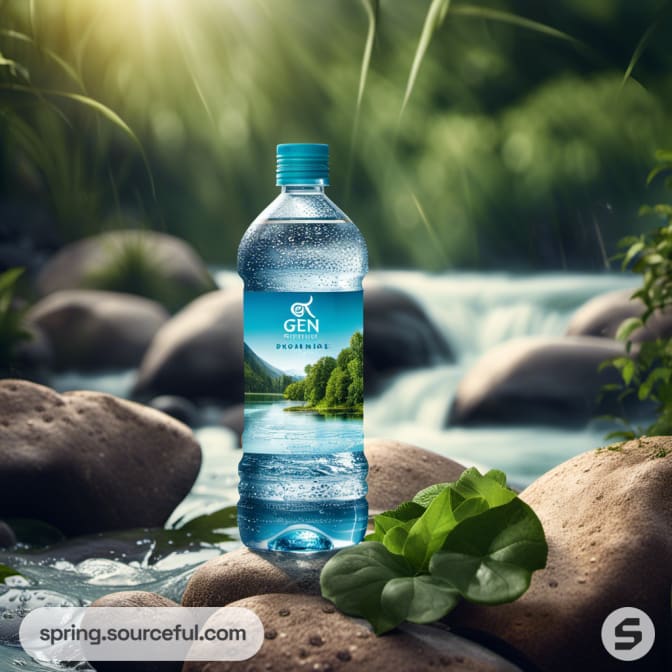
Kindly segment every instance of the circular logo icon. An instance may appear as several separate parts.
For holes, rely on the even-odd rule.
[[[610,613],[603,623],[601,633],[602,643],[609,654],[616,659],[623,661],[633,661],[641,659],[651,650],[655,640],[655,627],[649,616],[642,610],[632,607],[622,607]]]

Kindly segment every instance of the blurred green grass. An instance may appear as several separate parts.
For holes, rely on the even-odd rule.
[[[3,0],[0,9],[0,97],[0,202],[42,202],[52,215],[61,243],[99,232],[129,219],[189,240],[210,263],[234,266],[237,244],[246,226],[274,195],[274,147],[277,142],[328,141],[332,149],[332,197],[354,218],[367,237],[373,267],[458,268],[605,268],[619,238],[647,225],[634,216],[641,202],[656,199],[646,191],[645,179],[655,148],[671,145],[672,56],[665,44],[672,22],[657,0],[567,0],[557,3],[505,0],[478,3],[404,0],[317,2],[302,0],[93,0]],[[621,81],[637,45],[651,31],[625,86]]]

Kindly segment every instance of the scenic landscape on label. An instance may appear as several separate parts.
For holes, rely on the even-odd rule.
[[[272,401],[284,399],[303,403],[284,407],[286,411],[309,411],[327,414],[346,414],[360,417],[363,411],[363,339],[361,331],[357,331],[351,336],[348,347],[343,348],[336,356],[323,356],[312,363],[306,364],[303,375],[293,372],[282,371],[262,358],[245,342],[244,349],[245,401]]]

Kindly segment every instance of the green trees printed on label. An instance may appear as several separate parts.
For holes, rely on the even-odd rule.
[[[349,347],[343,349],[336,358],[326,356],[305,368],[306,377],[287,386],[284,392],[286,398],[298,401],[305,401],[307,406],[319,409],[339,409],[361,411],[363,403],[363,337],[361,332],[355,332],[351,337]]]

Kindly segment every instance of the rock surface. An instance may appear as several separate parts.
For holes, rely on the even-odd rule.
[[[177,395],[193,399],[212,399],[227,403],[238,403],[243,399],[242,334],[242,302],[240,292],[233,290],[221,290],[206,294],[190,304],[159,330],[143,360],[134,392],[140,396]]]
[[[10,548],[16,544],[16,537],[11,527],[4,522],[5,521],[0,521],[0,549],[6,548]]]
[[[158,594],[146,591],[120,591],[105,595],[95,600],[90,606],[95,607],[178,607],[179,605],[171,600]]]
[[[0,510],[4,515],[44,520],[69,535],[124,528],[162,526],[174,508],[190,490],[200,467],[201,455],[199,446],[190,430],[179,422],[155,410],[105,394],[90,392],[72,392],[61,395],[46,387],[18,380],[0,380],[0,443],[3,455],[0,465]]]
[[[161,395],[151,400],[148,404],[150,407],[160,411],[192,427],[198,423],[199,419],[199,412],[197,407],[189,400],[182,397],[170,395]]]
[[[432,484],[457,480],[466,467],[438,454],[413,445],[388,439],[367,439],[365,443],[365,454],[369,463],[368,491],[369,514],[373,515],[393,508],[403,501],[409,500],[420,490]]]
[[[426,672],[445,669],[451,672],[515,672],[518,668],[484,648],[460,638],[438,627],[426,626],[407,626],[377,638],[365,621],[348,617],[337,611],[331,603],[317,596],[282,594],[271,594],[239,600],[230,606],[250,608],[260,617],[265,629],[265,638],[261,650],[249,661],[208,663],[186,662],[182,672],[227,672],[231,670],[270,670],[274,672],[294,672],[298,670],[372,672]]]
[[[59,290],[91,288],[121,291],[121,286],[127,284],[132,286],[137,278],[137,290],[127,287],[122,291],[133,291],[137,294],[141,284],[151,298],[155,298],[171,309],[184,305],[197,296],[214,288],[214,283],[201,259],[187,243],[171,235],[145,230],[118,230],[83,239],[65,246],[44,265],[37,279],[37,289],[43,296]]]
[[[223,606],[240,599],[251,596],[272,593],[298,593],[316,595],[320,595],[319,576],[323,566],[333,553],[312,554],[305,556],[293,556],[289,554],[255,552],[244,547],[208,561],[199,567],[192,576],[185,590],[182,600],[183,606],[197,607],[214,606]]]
[[[143,591],[123,591],[109,594],[97,599],[92,603],[90,607],[179,607],[176,603],[169,599],[154,593]],[[183,663],[177,661],[154,662],[148,661],[100,661],[91,664],[97,672],[180,672]]]
[[[622,322],[628,318],[641,316],[646,308],[639,299],[631,299],[634,290],[627,289],[606,293],[596,297],[587,302],[575,312],[566,331],[567,336],[582,335],[614,338]],[[657,311],[647,321],[646,327],[636,330],[631,336],[632,342],[639,342],[672,337],[672,312],[661,313]]]
[[[157,302],[133,295],[93,290],[63,290],[51,294],[34,305],[27,314],[28,323],[34,325],[47,337],[51,352],[51,365],[54,369],[95,370],[126,368],[138,366],[154,335],[169,318],[167,311]]]
[[[488,424],[578,424],[587,422],[592,416],[610,411],[606,404],[598,405],[597,399],[603,385],[620,381],[617,372],[612,367],[598,372],[599,365],[607,359],[624,354],[623,346],[615,341],[595,337],[577,336],[560,338],[535,337],[515,339],[504,343],[487,352],[466,374],[459,385],[447,419],[450,424],[463,425]]]
[[[670,621],[670,588],[672,581],[672,437],[651,437],[582,454],[547,472],[519,495],[533,508],[543,523],[549,546],[548,568],[534,574],[529,591],[515,603],[495,607],[461,606],[449,618],[449,622],[492,633],[520,650],[543,670],[550,672],[565,672],[575,668],[580,659],[581,669],[606,671],[617,669],[656,671],[668,669],[671,661],[665,659]],[[658,634],[653,650],[637,663],[620,664],[608,655],[601,643],[601,625],[610,612],[624,606],[636,607],[646,612],[654,622]]]
[[[452,360],[454,355],[445,339],[416,300],[404,292],[367,281],[364,296],[364,337],[365,384],[367,393],[375,392],[383,377],[404,370],[430,366]]]

